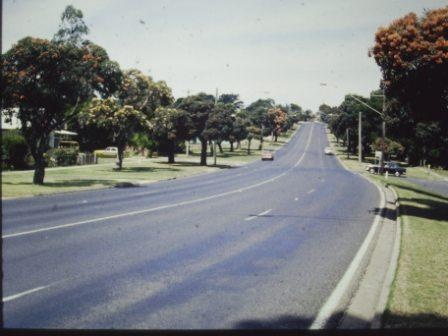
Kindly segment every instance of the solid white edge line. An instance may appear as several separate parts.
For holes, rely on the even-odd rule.
[[[376,186],[380,194],[380,201],[379,205],[380,213],[376,214],[375,218],[369,231],[361,246],[344,274],[333,291],[319,311],[309,329],[323,329],[333,314],[335,313],[341,299],[345,293],[354,275],[359,267],[364,256],[378,228],[385,206],[385,196],[383,191],[378,184],[370,180],[362,174],[357,174]],[[349,170],[337,155],[335,155],[338,160],[345,169],[351,173],[355,174]]]
[[[381,216],[384,209],[385,201],[384,193],[379,186],[375,184],[380,193],[380,205],[381,213],[376,215],[372,225],[366,237],[351,263],[341,279],[327,300],[321,308],[317,316],[311,325],[309,329],[323,329],[336,310],[341,299],[345,293],[353,277],[358,269],[365,254],[375,234],[382,216]]]
[[[29,294],[45,289],[49,287],[49,285],[45,286],[41,286],[33,289],[28,290],[24,292],[9,296],[2,299],[2,302],[6,302],[14,300]]]
[[[299,165],[303,159],[309,146],[314,127],[313,125],[309,134],[307,143],[301,156],[298,160],[295,165],[291,167],[284,172],[267,180],[235,190],[233,190],[223,193],[201,198],[157,207],[124,213],[103,217],[90,219],[88,220],[65,224],[50,227],[15,233],[4,235],[2,237],[3,239],[43,232],[64,228],[82,225],[85,224],[102,221],[140,214],[152,212],[159,210],[192,204],[212,199],[221,197],[255,188],[264,184],[272,182],[286,175],[291,170]]]

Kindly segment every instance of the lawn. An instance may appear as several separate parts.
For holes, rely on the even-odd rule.
[[[224,152],[217,155],[217,165],[213,166],[213,158],[209,156],[207,160],[208,166],[200,166],[199,144],[191,146],[192,151],[191,155],[180,154],[176,156],[176,163],[168,165],[166,156],[148,159],[137,157],[125,159],[122,171],[114,171],[115,159],[101,159],[97,165],[54,168],[46,169],[45,184],[40,186],[32,184],[33,171],[2,172],[2,198],[17,197],[75,191],[107,187],[111,187],[123,182],[140,183],[148,183],[162,180],[178,178],[229,168],[247,163],[260,158],[260,152],[258,148],[259,141],[253,139],[251,149],[251,155],[247,155],[247,141],[243,141],[241,148],[230,152],[228,144],[224,143],[223,148]],[[288,141],[295,131],[291,130],[279,137],[278,143],[273,143],[266,136],[264,144],[266,149],[277,149]]]
[[[391,176],[386,180],[383,176],[368,174],[364,169],[366,163],[359,163],[356,157],[347,158],[343,147],[337,146],[333,135],[329,134],[330,143],[334,146],[335,152],[349,169],[360,172],[382,184],[386,183],[395,189],[399,196],[402,226],[401,244],[397,270],[383,319],[383,327],[391,328],[448,327],[448,198],[409,182],[404,178],[398,178]],[[440,178],[428,174],[427,170],[419,167],[408,167],[408,176],[426,179],[435,180]]]
[[[382,183],[387,183],[396,189],[399,198],[402,223],[402,232],[399,262],[388,304],[383,320],[384,328],[448,327],[448,198],[408,182],[402,178],[390,178],[386,181],[383,177],[373,177]]]

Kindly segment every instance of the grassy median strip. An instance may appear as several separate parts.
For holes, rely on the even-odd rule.
[[[358,163],[355,156],[347,160],[344,148],[337,145],[333,136],[329,133],[329,139],[334,148],[336,153],[349,169],[363,173],[381,183],[390,185],[396,190],[399,197],[402,223],[402,231],[400,253],[397,270],[383,319],[383,327],[390,328],[448,327],[448,198],[417,185],[406,181],[406,178],[398,178],[391,176],[387,179],[381,176],[366,173],[364,169],[366,163]],[[430,176],[424,169],[416,167],[408,168],[409,175],[413,177],[431,179],[438,179]]]
[[[260,159],[259,141],[253,140],[251,146],[251,154],[247,155],[247,141],[243,141],[240,148],[230,152],[228,144],[223,144],[223,153],[217,153],[217,165],[213,166],[213,157],[208,157],[208,166],[199,166],[200,154],[199,144],[191,146],[192,153],[188,156],[182,154],[176,155],[176,163],[172,164],[166,163],[167,159],[163,157],[148,159],[134,157],[126,160],[121,171],[114,170],[115,164],[114,159],[102,160],[104,164],[46,169],[45,181],[44,185],[36,185],[32,184],[33,173],[29,171],[17,172],[2,172],[2,198],[49,194],[108,187],[114,186],[121,182],[146,183],[195,175],[238,166],[256,160]],[[265,137],[264,149],[278,149],[288,141],[297,128],[296,125],[293,130],[281,135],[276,143]]]

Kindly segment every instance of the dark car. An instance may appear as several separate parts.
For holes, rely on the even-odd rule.
[[[384,171],[394,175],[398,177],[402,175],[406,174],[406,169],[400,166],[397,162],[391,161],[389,162],[385,162],[384,165]],[[372,165],[369,165],[365,168],[371,173],[378,173],[380,169],[380,165],[376,164]]]

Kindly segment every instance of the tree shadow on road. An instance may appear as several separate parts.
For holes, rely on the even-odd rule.
[[[71,179],[69,180],[60,180],[52,182],[44,182],[43,187],[57,188],[76,187],[87,187],[95,185],[112,186],[118,181],[113,180],[91,179]],[[2,181],[2,184],[6,185],[17,186],[37,186],[31,182],[8,182]]]
[[[180,169],[168,167],[167,168],[163,167],[164,168],[152,167],[144,167],[140,166],[138,167],[124,167],[119,171],[117,172],[122,173],[135,173],[146,172],[151,173],[156,172],[169,171],[171,172],[180,171]]]
[[[234,166],[223,164],[219,164],[215,165],[211,164],[210,163],[205,166],[201,166],[199,162],[183,161],[177,161],[174,163],[170,163],[163,161],[164,162],[160,161],[156,163],[166,165],[177,167],[214,167],[222,169],[228,169],[237,168]],[[164,168],[159,168],[162,169]]]
[[[382,333],[387,330],[392,331],[402,330],[406,332],[420,331],[422,332],[426,330],[432,333],[439,331],[444,335],[447,331],[439,328],[448,328],[448,317],[430,313],[416,314],[396,314],[389,311],[386,311],[382,319],[381,328]],[[232,328],[239,329],[254,329],[258,330],[263,329],[280,330],[309,329],[313,322],[312,317],[305,317],[297,315],[282,315],[277,317],[268,319],[248,319],[239,321],[234,324]],[[369,333],[367,334],[378,335],[378,329],[371,329],[371,321],[367,321],[356,316],[348,315],[344,315],[343,312],[337,312],[329,318],[327,324],[323,327],[327,330],[340,331],[345,335],[348,330],[343,328],[350,328],[354,333],[358,330],[362,330]],[[349,322],[341,325],[342,319]]]

